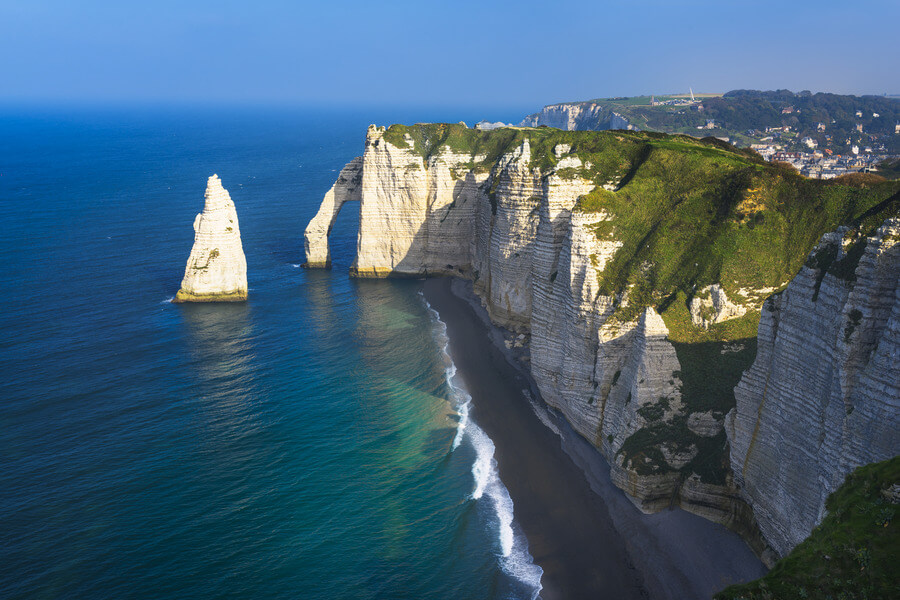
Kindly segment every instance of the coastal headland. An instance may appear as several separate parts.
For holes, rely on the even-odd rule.
[[[450,275],[468,280],[490,322],[515,333],[517,346],[529,345],[526,374],[533,378],[532,395],[557,411],[560,418],[609,466],[609,479],[639,511],[650,514],[677,507],[733,529],[770,567],[810,534],[825,514],[825,500],[854,468],[900,454],[895,358],[900,349],[900,182],[867,175],[816,181],[721,141],[634,131],[563,131],[546,128],[469,129],[463,124],[418,124],[414,126],[368,127],[364,154],[347,165],[305,233],[308,265],[328,264],[327,235],[343,203],[359,203],[360,224],[353,277],[423,277]]]

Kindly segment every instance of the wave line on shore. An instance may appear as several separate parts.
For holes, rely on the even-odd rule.
[[[490,437],[468,416],[472,398],[460,384],[454,381],[458,369],[449,354],[449,339],[446,325],[440,318],[439,314],[419,292],[426,307],[436,324],[436,338],[442,349],[446,380],[456,404],[459,420],[455,436],[451,446],[451,452],[457,449],[464,439],[468,441],[476,453],[471,470],[474,481],[474,489],[469,498],[475,502],[483,501],[488,502],[496,523],[499,552],[498,561],[502,571],[528,589],[529,600],[536,600],[542,588],[541,579],[544,570],[534,563],[533,557],[529,553],[525,536],[514,522],[514,505],[507,489],[500,479],[497,461],[494,457],[495,446]]]
[[[469,412],[471,401],[471,397],[465,389],[454,381],[458,369],[449,354],[449,338],[447,334],[447,326],[440,318],[438,312],[428,303],[423,294],[418,292],[438,329],[436,337],[442,349],[441,357],[445,366],[445,379],[454,401],[454,406],[459,418],[455,435],[451,447],[451,452],[457,449],[461,443],[469,421]]]

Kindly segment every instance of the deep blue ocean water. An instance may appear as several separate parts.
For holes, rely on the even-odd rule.
[[[345,209],[332,233],[333,271],[301,270],[303,229],[343,164],[360,153],[369,122],[514,118],[516,114],[388,113],[285,110],[84,110],[6,111],[0,122],[0,341],[0,598],[532,598],[538,576],[510,519],[509,500],[491,469],[491,443],[475,426],[459,429],[466,420],[466,394],[454,386],[441,325],[422,299],[420,281],[358,281],[348,278],[359,217]],[[245,304],[174,305],[168,302],[178,288],[193,239],[192,221],[202,207],[206,178],[216,172],[236,203],[249,270],[250,300]]]

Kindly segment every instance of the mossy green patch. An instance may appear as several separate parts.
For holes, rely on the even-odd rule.
[[[459,154],[467,154],[474,158],[470,168],[478,170],[488,169],[495,164],[501,155],[512,150],[523,142],[525,134],[522,130],[507,128],[485,131],[467,128],[464,124],[429,123],[410,126],[395,124],[386,129],[383,139],[397,148],[410,148],[407,137],[412,139],[414,151],[426,160],[432,156],[447,149]],[[476,162],[475,157],[481,157]]]
[[[653,423],[638,430],[625,441],[619,451],[624,457],[626,466],[640,475],[649,475],[677,472],[686,477],[696,473],[705,484],[725,485],[728,468],[727,440],[724,431],[713,437],[703,437],[696,434],[687,427],[687,418],[682,414],[668,422],[661,421]],[[686,452],[696,449],[695,458],[679,469],[673,469],[666,461],[662,449],[663,445],[674,453]]]
[[[247,300],[247,291],[238,291],[226,293],[214,293],[197,295],[187,291],[180,289],[173,300],[174,303],[201,302],[239,302]]]
[[[784,558],[764,577],[753,582],[729,587],[715,596],[716,600],[789,600],[804,598],[863,600],[900,598],[900,533],[897,518],[900,506],[887,490],[900,484],[900,456],[889,460],[859,468],[849,475],[843,485],[830,495],[826,502],[827,515],[809,537]]]

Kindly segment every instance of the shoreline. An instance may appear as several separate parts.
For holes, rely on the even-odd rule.
[[[528,361],[527,350],[507,343],[508,335],[491,323],[469,281],[439,278],[425,280],[423,294],[448,328],[449,350],[472,399],[470,416],[494,442],[499,474],[513,501],[516,520],[525,534],[533,561],[543,569],[541,598],[612,597],[626,600],[632,598],[706,598],[730,584],[761,577],[767,570],[745,542],[727,528],[677,508],[645,516],[611,482],[605,459],[550,408],[544,406],[524,360]]]

